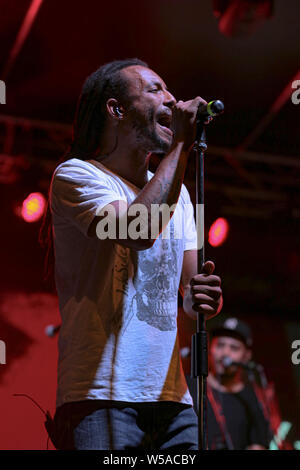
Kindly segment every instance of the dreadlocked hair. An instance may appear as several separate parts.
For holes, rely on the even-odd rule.
[[[86,160],[92,158],[99,150],[101,136],[104,129],[106,117],[106,111],[105,106],[108,99],[112,97],[121,101],[125,104],[127,101],[127,91],[126,80],[122,77],[121,70],[129,66],[138,65],[148,68],[148,64],[136,58],[117,60],[107,63],[88,76],[83,85],[76,109],[75,117],[73,124],[72,140],[69,147],[58,163],[58,165],[72,158]],[[48,195],[47,205],[39,233],[39,243],[45,250],[44,280],[46,280],[53,274],[54,268],[54,248],[52,224],[52,217],[50,207],[50,200]]]

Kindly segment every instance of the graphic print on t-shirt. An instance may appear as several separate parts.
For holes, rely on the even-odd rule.
[[[113,317],[114,331],[118,331],[123,323],[122,333],[123,335],[134,315],[141,321],[145,321],[149,325],[162,331],[171,331],[176,329],[177,295],[178,288],[177,281],[178,268],[177,263],[177,255],[180,241],[174,238],[174,225],[172,220],[170,226],[170,239],[162,239],[160,244],[154,243],[153,247],[147,250],[135,252],[116,244],[114,249],[116,253],[113,282],[113,296],[114,312]]]
[[[137,312],[137,318],[162,331],[171,331],[176,329],[177,295],[178,288],[177,281],[177,257],[179,240],[174,239],[174,227],[173,220],[170,221],[170,239],[162,239],[160,246],[155,244],[150,250],[141,251],[139,254],[139,266],[140,274],[134,283],[136,291],[135,297]]]

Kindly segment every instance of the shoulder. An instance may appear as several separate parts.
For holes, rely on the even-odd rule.
[[[50,194],[52,198],[56,196],[70,198],[73,193],[82,196],[90,194],[96,191],[101,192],[102,190],[111,191],[114,187],[111,177],[106,173],[88,161],[81,160],[76,158],[72,158],[58,165],[53,173],[50,185]]]
[[[64,175],[77,176],[75,175],[86,174],[94,175],[100,172],[102,173],[101,170],[97,168],[92,164],[88,161],[76,158],[72,158],[65,161],[58,165],[55,169],[53,175],[54,178]]]
[[[112,187],[112,178],[109,173],[88,161],[75,158],[71,158],[57,166],[53,173],[51,185],[52,187],[60,187],[62,183],[63,185],[68,184],[68,186],[84,187],[86,188],[90,186],[105,186]]]

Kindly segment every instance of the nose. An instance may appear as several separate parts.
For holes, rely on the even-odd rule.
[[[230,349],[228,348],[224,348],[222,352],[222,359],[225,357],[230,357]]]
[[[177,101],[173,95],[167,90],[165,90],[164,99],[164,105],[169,107],[170,108],[174,107]]]
[[[225,345],[222,349],[221,358],[222,361],[225,357],[227,357],[231,358],[231,352],[230,347],[226,346]]]

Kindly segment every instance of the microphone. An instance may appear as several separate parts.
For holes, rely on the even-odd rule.
[[[212,100],[214,101],[210,101],[207,105],[201,104],[199,105],[197,113],[197,118],[196,116],[197,121],[204,121],[208,119],[208,118],[212,118],[221,114],[224,112],[224,105],[222,101],[218,100]]]
[[[238,362],[234,361],[230,358],[229,357],[225,357],[222,361],[222,363],[225,368],[229,368],[231,366],[236,366],[241,367],[247,370],[257,370],[259,365],[252,361],[250,361],[246,363]]]
[[[182,358],[186,358],[190,356],[191,354],[191,349],[188,347],[184,347],[180,349],[180,355]]]
[[[61,325],[48,325],[45,329],[45,335],[49,337],[53,337],[59,332]]]

